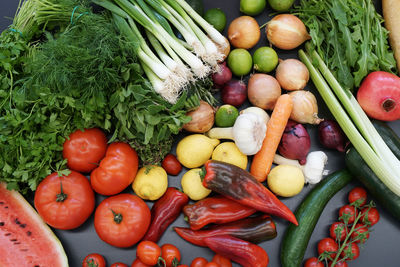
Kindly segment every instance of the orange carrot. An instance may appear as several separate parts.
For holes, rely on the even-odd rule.
[[[263,141],[262,147],[258,153],[254,157],[251,165],[250,172],[257,180],[261,182],[265,181],[273,163],[273,159],[285,129],[287,123],[293,108],[293,103],[291,97],[287,94],[282,94],[278,99],[276,103],[270,119],[268,122],[267,128],[266,135]]]

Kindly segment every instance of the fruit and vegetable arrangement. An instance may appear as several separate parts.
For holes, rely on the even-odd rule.
[[[397,16],[400,6],[396,1],[346,0],[315,1],[311,0],[238,0],[228,4],[237,12],[225,10],[226,3],[214,1],[207,10],[202,0],[26,0],[20,2],[11,25],[0,34],[0,266],[119,266],[144,267],[148,266],[181,267],[351,266],[362,259],[385,220],[395,227],[400,217],[400,138],[392,128],[400,118],[400,30]],[[346,203],[337,197],[346,194]]]

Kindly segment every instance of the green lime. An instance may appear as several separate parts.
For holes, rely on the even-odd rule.
[[[203,0],[186,0],[187,3],[201,16],[203,16],[204,12],[204,5]]]
[[[245,14],[252,16],[258,15],[259,14],[265,9],[266,5],[266,0],[240,0],[240,11]]]
[[[239,115],[239,113],[236,107],[232,106],[233,105],[225,104],[227,105],[222,105],[217,111],[215,117],[215,122],[218,127],[231,127],[235,124],[236,119]]]
[[[228,57],[227,63],[233,74],[240,77],[249,74],[252,68],[253,64],[251,55],[247,50],[240,48],[231,51]]]
[[[253,55],[254,69],[257,71],[261,72],[266,73],[270,72],[275,69],[278,63],[278,56],[274,49],[270,47],[261,47],[257,49]]]
[[[204,19],[212,25],[214,26],[214,28],[221,32],[223,31],[226,25],[226,16],[224,12],[221,9],[217,8],[208,9],[204,16]]]
[[[272,9],[279,12],[285,12],[289,10],[293,4],[295,0],[268,0],[268,2]]]

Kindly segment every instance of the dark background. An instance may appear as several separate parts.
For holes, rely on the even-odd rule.
[[[87,222],[77,229],[70,231],[54,230],[64,246],[71,266],[75,267],[80,266],[83,259],[87,254],[95,252],[105,255],[108,265],[120,261],[130,265],[135,258],[135,247],[124,249],[112,247],[99,239],[94,229],[93,222],[93,215]],[[400,266],[398,259],[400,235],[400,224],[378,205],[377,206],[381,216],[379,223],[373,227],[369,240],[361,248],[360,257],[356,260],[348,263],[350,267],[381,266],[391,267]],[[342,190],[329,202],[321,216],[311,238],[304,259],[318,255],[316,247],[319,240],[329,236],[329,225],[338,219],[338,209],[347,202],[347,194],[354,186],[359,186],[358,182],[354,181]],[[210,261],[214,254],[210,249],[193,246],[182,239],[169,227],[158,244],[170,243],[174,244],[180,249],[182,256],[181,263],[190,265],[191,260],[201,255]],[[269,253],[271,267],[280,266],[279,255],[283,234],[288,224],[287,222],[275,217],[274,219],[277,225],[278,237],[273,240],[259,244]],[[235,18],[240,16],[239,7],[239,0],[204,0],[206,10],[215,7],[221,8],[227,15],[228,24]],[[18,4],[18,0],[1,0],[0,9],[0,31],[4,30],[12,23],[11,19],[14,15]],[[330,172],[344,168],[343,154],[333,151],[326,151],[329,158],[327,168]],[[295,210],[307,193],[311,190],[312,186],[306,185],[301,193],[294,197],[282,200],[291,210]],[[310,125],[306,125],[311,137],[312,145],[311,151],[322,150],[316,135],[316,128]],[[308,89],[316,94],[319,102],[320,112],[320,117],[325,118],[332,117],[310,82]],[[278,50],[279,58],[297,58],[297,50],[289,51],[282,51]],[[270,7],[256,18],[261,26],[269,19]],[[169,176],[169,185],[180,187],[180,178],[185,171],[182,171],[179,177]],[[188,226],[181,215],[173,225],[178,226]],[[264,32],[257,46],[268,45]],[[389,124],[400,134],[400,122],[394,122]],[[97,205],[104,197],[97,196]],[[133,192],[129,188],[127,192]],[[153,204],[148,202],[149,207]]]

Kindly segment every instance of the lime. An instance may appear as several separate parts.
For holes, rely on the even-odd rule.
[[[204,5],[203,0],[186,0],[187,3],[201,16],[203,16],[204,12]]]
[[[252,68],[253,64],[251,55],[247,50],[240,48],[231,51],[228,57],[227,63],[233,74],[240,77],[249,74]]]
[[[281,12],[285,12],[289,10],[293,4],[294,2],[294,0],[268,0],[270,7],[276,11]]]
[[[221,9],[217,8],[208,9],[204,16],[204,19],[212,25],[216,29],[221,32],[223,31],[226,25],[226,16],[224,12]]]
[[[254,69],[257,71],[261,72],[266,73],[270,72],[275,69],[278,63],[278,56],[274,49],[270,47],[261,47],[257,49],[253,55]]]
[[[222,105],[217,111],[215,117],[215,122],[218,127],[229,127],[233,126],[235,121],[239,114],[239,113],[236,107],[232,106],[233,105],[225,104],[227,105]]]
[[[252,16],[258,15],[259,14],[265,9],[266,5],[266,0],[241,0],[240,3],[240,11],[245,14]]]

